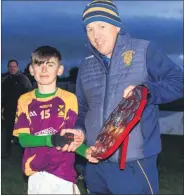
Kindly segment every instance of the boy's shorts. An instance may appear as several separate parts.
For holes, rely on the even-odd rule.
[[[28,194],[67,194],[80,194],[80,192],[76,184],[73,184],[73,183],[60,178],[52,174],[45,172],[37,172],[29,177],[28,182]]]

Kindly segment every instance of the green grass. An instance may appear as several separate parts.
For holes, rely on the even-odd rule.
[[[184,163],[183,136],[175,136],[164,135],[162,138],[163,144],[163,148],[162,152],[159,157],[158,165],[159,171],[159,176],[160,194],[183,194],[184,190],[184,169],[183,167]],[[1,181],[2,194],[26,194],[27,189],[27,185],[26,178],[23,177],[21,167],[21,151],[19,146],[14,145],[12,156],[8,159],[2,160]],[[87,194],[83,184],[83,181],[79,180],[78,185],[82,194]]]

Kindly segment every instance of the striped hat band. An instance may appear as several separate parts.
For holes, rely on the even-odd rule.
[[[101,21],[109,23],[116,26],[121,27],[121,19],[120,19],[118,11],[116,7],[111,1],[100,0],[96,0],[94,1],[93,1],[89,4],[86,7],[83,13],[83,23],[85,27],[90,23],[96,21]]]

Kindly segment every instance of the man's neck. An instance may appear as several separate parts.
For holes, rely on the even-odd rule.
[[[53,84],[46,85],[42,85],[38,83],[38,92],[42,94],[47,94],[54,93],[56,91],[57,87],[56,86],[56,82],[51,83]]]
[[[105,55],[106,57],[110,59],[112,55],[112,53]]]

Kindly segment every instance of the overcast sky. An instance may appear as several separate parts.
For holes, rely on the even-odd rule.
[[[31,52],[41,45],[51,45],[60,50],[63,55],[63,62],[66,67],[67,72],[72,66],[79,65],[81,60],[87,55],[87,50],[86,46],[87,40],[82,24],[81,15],[85,7],[90,1],[41,1],[25,1],[2,1],[2,71],[6,71],[6,64],[9,59],[16,58],[20,63],[22,71],[29,61]],[[146,39],[155,41],[163,47],[176,63],[182,64],[183,56],[183,1],[115,1],[119,11],[123,24],[122,26],[125,31],[129,32],[131,36],[138,38]]]

